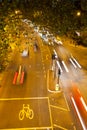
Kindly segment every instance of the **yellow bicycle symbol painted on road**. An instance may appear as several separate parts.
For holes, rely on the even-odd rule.
[[[25,116],[30,119],[33,119],[34,115],[34,113],[32,109],[31,110],[29,104],[25,105],[26,104],[23,104],[23,108],[24,109],[20,110],[19,115],[19,120],[23,120]]]

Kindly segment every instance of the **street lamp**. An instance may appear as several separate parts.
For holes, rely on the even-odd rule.
[[[77,11],[77,15],[78,17],[81,16],[81,12],[79,11]]]
[[[76,17],[77,21],[77,28],[80,29],[81,25],[81,11],[79,9],[76,14],[77,19]]]

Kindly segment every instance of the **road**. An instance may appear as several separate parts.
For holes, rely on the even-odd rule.
[[[77,127],[75,124],[74,119],[77,117],[73,116],[72,117],[73,113],[70,108],[66,97],[65,91],[61,91],[57,93],[49,91],[51,85],[55,84],[53,84],[54,80],[50,86],[50,84],[48,84],[48,69],[49,71],[52,67],[51,50],[51,47],[49,50],[49,46],[45,45],[41,39],[37,34],[35,34],[38,42],[39,49],[35,52],[34,49],[33,44],[23,45],[21,46],[27,46],[29,49],[29,56],[27,57],[22,57],[19,49],[17,47],[14,51],[12,56],[12,60],[8,67],[7,67],[3,77],[1,86],[0,91],[0,128],[1,130],[8,129],[15,129],[20,130],[18,129],[31,130],[77,130],[75,129],[80,130],[80,124],[78,120],[77,123]],[[25,75],[24,82],[22,85],[13,85],[12,83],[15,71],[16,71],[19,65],[24,66],[25,71]],[[33,112],[33,116],[29,117],[30,112],[26,110],[32,110]],[[22,118],[20,115],[21,109],[23,113]],[[62,82],[61,84],[60,83],[62,89]],[[51,74],[49,77],[53,76]]]

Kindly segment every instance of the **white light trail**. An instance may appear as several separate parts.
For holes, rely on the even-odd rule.
[[[80,64],[77,62],[75,58],[73,58],[73,59],[79,68],[81,68]]]
[[[69,58],[70,61],[75,68],[77,68],[77,67],[74,62],[73,62],[71,58]]]
[[[63,72],[63,71],[60,65],[59,61],[57,61],[57,64],[60,69],[61,72]]]
[[[87,105],[86,105],[84,100],[81,96],[80,99],[86,111],[87,111]]]
[[[87,129],[83,121],[78,109],[74,99],[72,96],[71,99],[75,108],[76,111],[78,116],[83,129],[83,130],[87,130]]]
[[[58,53],[54,50],[53,50],[55,54],[56,56],[57,54]]]
[[[65,64],[63,60],[62,63],[67,73],[68,71],[69,73],[69,71],[66,65]]]

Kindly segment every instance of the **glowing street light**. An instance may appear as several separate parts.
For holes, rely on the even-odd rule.
[[[79,10],[77,13],[77,16],[81,16],[81,12]]]
[[[22,12],[19,10],[15,10],[15,14],[20,14]]]

